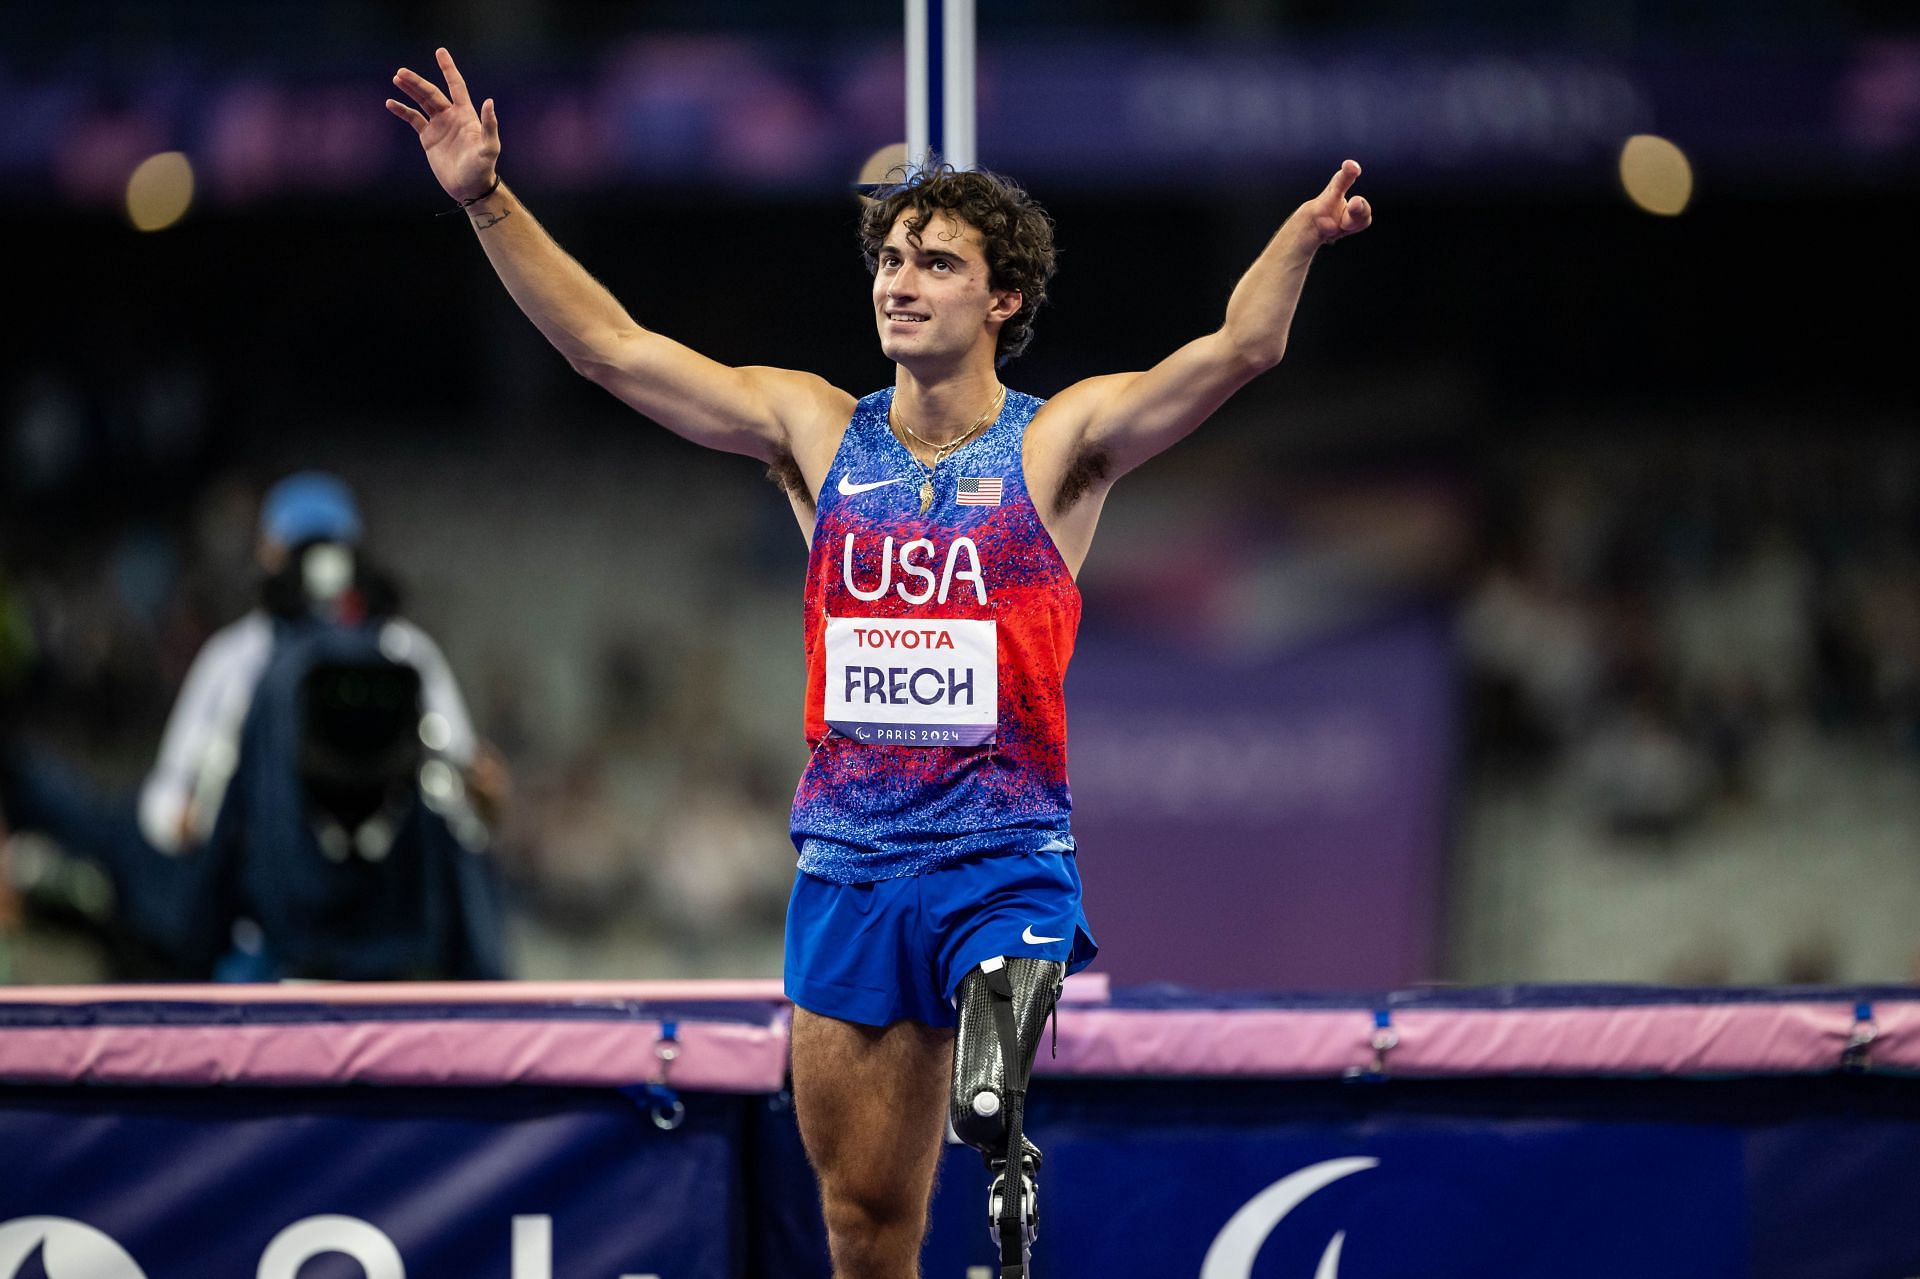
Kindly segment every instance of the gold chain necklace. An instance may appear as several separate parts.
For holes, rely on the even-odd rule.
[[[923,515],[929,510],[934,497],[933,476],[939,464],[997,417],[1004,403],[1006,388],[1002,384],[995,398],[986,411],[961,435],[943,445],[937,445],[921,437],[897,417],[890,403],[889,410],[889,421],[909,438],[935,453],[931,464],[924,463],[909,449],[909,455],[924,472],[924,479],[919,491],[920,511]]]

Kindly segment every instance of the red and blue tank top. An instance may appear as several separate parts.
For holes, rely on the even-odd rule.
[[[1023,434],[1043,401],[1010,390],[996,422],[942,461],[931,477],[932,501],[923,514],[920,492],[929,475],[889,427],[892,388],[860,399],[820,492],[805,591],[806,735],[814,750],[797,790],[790,827],[802,871],[840,883],[868,882],[917,874],[973,856],[1072,849],[1063,685],[1082,609],[1078,588],[1027,492],[1022,463]]]

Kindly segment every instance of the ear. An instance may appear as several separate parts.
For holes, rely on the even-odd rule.
[[[991,295],[992,299],[987,318],[994,321],[1004,322],[1019,311],[1024,301],[1022,292],[1018,290],[994,290]]]

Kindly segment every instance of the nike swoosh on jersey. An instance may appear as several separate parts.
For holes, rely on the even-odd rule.
[[[1065,938],[1059,937],[1038,936],[1034,932],[1032,926],[1028,925],[1023,932],[1022,941],[1028,944],[1039,944],[1057,942]]]
[[[906,477],[899,477],[872,482],[856,483],[850,481],[849,477],[843,474],[838,483],[838,492],[844,496],[853,496],[870,490],[903,482]]]

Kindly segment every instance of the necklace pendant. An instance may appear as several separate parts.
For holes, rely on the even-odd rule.
[[[919,490],[920,504],[920,511],[923,515],[929,510],[934,498],[934,489],[931,477],[923,482]]]

